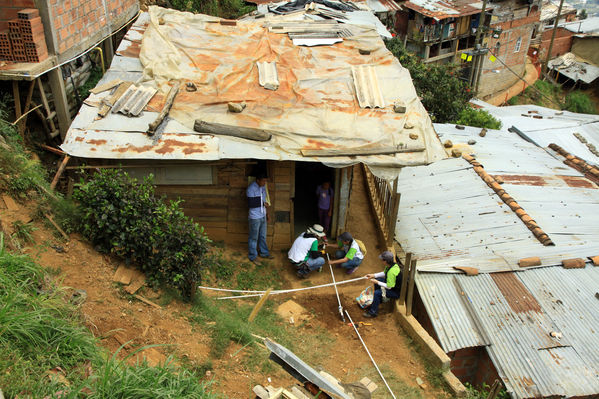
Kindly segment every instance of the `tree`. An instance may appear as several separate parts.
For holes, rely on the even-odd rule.
[[[459,78],[460,70],[457,64],[424,64],[421,59],[414,55],[407,52],[400,39],[394,38],[386,41],[386,46],[405,68],[409,70],[417,93],[433,121],[439,123],[453,123],[458,120],[461,112],[467,107],[472,95],[469,85]]]
[[[582,9],[578,15],[578,19],[581,20],[583,20],[587,18],[588,17],[586,9]]]

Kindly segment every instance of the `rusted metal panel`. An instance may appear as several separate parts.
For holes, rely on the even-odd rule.
[[[438,0],[412,0],[402,3],[402,6],[415,11],[425,16],[440,20],[448,18],[454,18],[476,14],[481,12],[482,6],[482,1],[463,0],[451,1],[453,2]],[[489,5],[487,5],[487,10],[489,10]]]

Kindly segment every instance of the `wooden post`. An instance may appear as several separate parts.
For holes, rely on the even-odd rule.
[[[50,138],[56,137],[59,132],[56,128],[54,124],[54,120],[53,120],[55,113],[51,111],[45,92],[41,78],[36,79],[38,85],[38,89],[40,93],[40,97],[43,105],[46,112],[46,119],[49,126],[50,132]]]
[[[259,311],[266,301],[272,290],[272,288],[269,288],[262,296],[255,306],[250,315],[248,319],[248,322],[252,322],[255,318],[257,315]]]
[[[60,66],[48,72],[49,81],[54,99],[54,105],[58,118],[60,134],[62,139],[64,140],[67,131],[70,125],[71,121],[65,86],[62,76],[62,72]]]
[[[60,177],[64,171],[70,158],[70,156],[69,155],[65,155],[51,183],[50,188],[54,190],[56,186]]]
[[[387,234],[388,236],[387,246],[391,246],[394,239],[395,231],[400,200],[400,195],[397,191],[398,182],[398,178],[396,178],[392,186],[392,194],[393,202],[391,205],[391,212],[388,216],[387,214],[388,230]]]
[[[417,263],[417,259],[411,260],[410,272],[410,276],[408,284],[407,296],[406,301],[406,316],[410,316],[412,314],[413,298],[413,294],[415,282],[415,278]]]
[[[17,128],[20,135],[23,136],[25,130],[27,117],[27,113],[30,109],[32,96],[34,87],[35,87],[35,80],[33,80],[32,82],[31,80],[28,90],[26,99],[22,113],[23,115],[23,119],[17,124]]]
[[[399,304],[402,305],[405,303],[407,287],[408,277],[409,272],[411,263],[412,253],[410,252],[405,255],[406,256],[402,270],[402,283],[400,291]]]
[[[493,384],[486,399],[496,399],[501,389],[501,385],[499,380],[497,379],[496,379]]]
[[[13,95],[15,107],[15,118],[18,119],[21,115],[22,114],[21,110],[21,106],[20,93],[19,88],[18,81],[14,80],[12,81]]]

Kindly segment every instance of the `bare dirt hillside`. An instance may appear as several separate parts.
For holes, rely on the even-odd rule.
[[[86,292],[86,300],[79,306],[85,323],[101,344],[113,352],[123,345],[122,356],[141,346],[162,345],[143,351],[150,363],[160,362],[174,354],[178,362],[192,366],[214,382],[214,389],[230,398],[249,398],[254,384],[286,386],[296,382],[276,364],[264,368],[267,351],[258,352],[259,359],[249,358],[250,354],[241,344],[231,343],[221,358],[211,358],[211,338],[205,331],[189,321],[190,305],[176,300],[168,300],[166,293],[145,287],[140,292],[142,296],[163,306],[157,308],[146,304],[125,293],[118,283],[113,282],[114,271],[121,265],[120,260],[97,252],[93,247],[78,235],[72,235],[67,243],[51,226],[41,222],[34,222],[33,243],[24,248],[24,252],[33,256],[45,267],[53,270],[63,285]],[[340,321],[335,295],[332,289],[303,291],[293,296],[286,295],[272,296],[270,300],[277,305],[292,300],[306,309],[307,320],[293,324],[294,337],[312,347],[305,360],[315,367],[321,367],[343,381],[354,382],[367,375],[379,385],[376,397],[388,397],[352,327]],[[362,325],[359,330],[377,362],[403,392],[396,392],[398,397],[446,397],[450,396],[429,379],[424,363],[396,324],[390,306],[383,310],[376,320],[365,320],[354,299],[366,285],[366,281],[343,286],[340,293],[343,304],[355,320],[370,323]],[[368,249],[367,259],[354,275],[348,277],[342,270],[336,270],[336,279],[341,280],[379,270],[377,236],[368,205],[360,171],[357,167],[349,218],[350,231],[365,242]],[[282,253],[277,253],[272,266],[280,271],[284,287],[301,287],[331,282],[329,270],[311,275],[308,281],[299,281]],[[4,226],[10,226],[15,219],[27,222],[32,219],[36,204],[14,204],[8,210],[4,201],[0,201],[0,218]],[[229,256],[244,260],[245,248],[224,248],[224,252]],[[426,387],[423,391],[416,383],[416,376],[426,380]],[[247,300],[251,305],[256,301]]]

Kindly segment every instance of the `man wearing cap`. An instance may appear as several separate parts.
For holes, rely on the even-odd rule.
[[[372,318],[377,316],[378,308],[383,299],[383,295],[390,299],[395,299],[399,298],[402,277],[401,274],[401,270],[392,252],[388,251],[385,251],[378,256],[386,267],[383,272],[372,274],[366,274],[366,278],[370,279],[374,284],[375,291],[372,304],[366,312],[363,313],[364,317]]]
[[[263,174],[260,174],[256,177],[256,181],[249,185],[246,191],[246,195],[248,199],[249,215],[248,257],[251,262],[255,262],[258,255],[257,246],[259,249],[261,258],[271,259],[275,258],[270,254],[266,241],[267,233],[267,226],[268,216],[267,209],[268,205],[267,201],[266,188],[267,177]]]
[[[325,236],[324,229],[321,225],[315,224],[297,237],[288,253],[288,257],[293,264],[298,268],[297,275],[301,278],[305,278],[309,272],[321,268],[325,263],[323,254],[319,249],[319,243]]]
[[[339,249],[336,251],[335,256],[336,260],[330,262],[331,265],[336,265],[338,264],[347,270],[347,274],[351,274],[358,268],[365,256],[358,243],[349,232],[343,232],[338,238],[338,245]],[[328,247],[335,244],[327,244]]]

